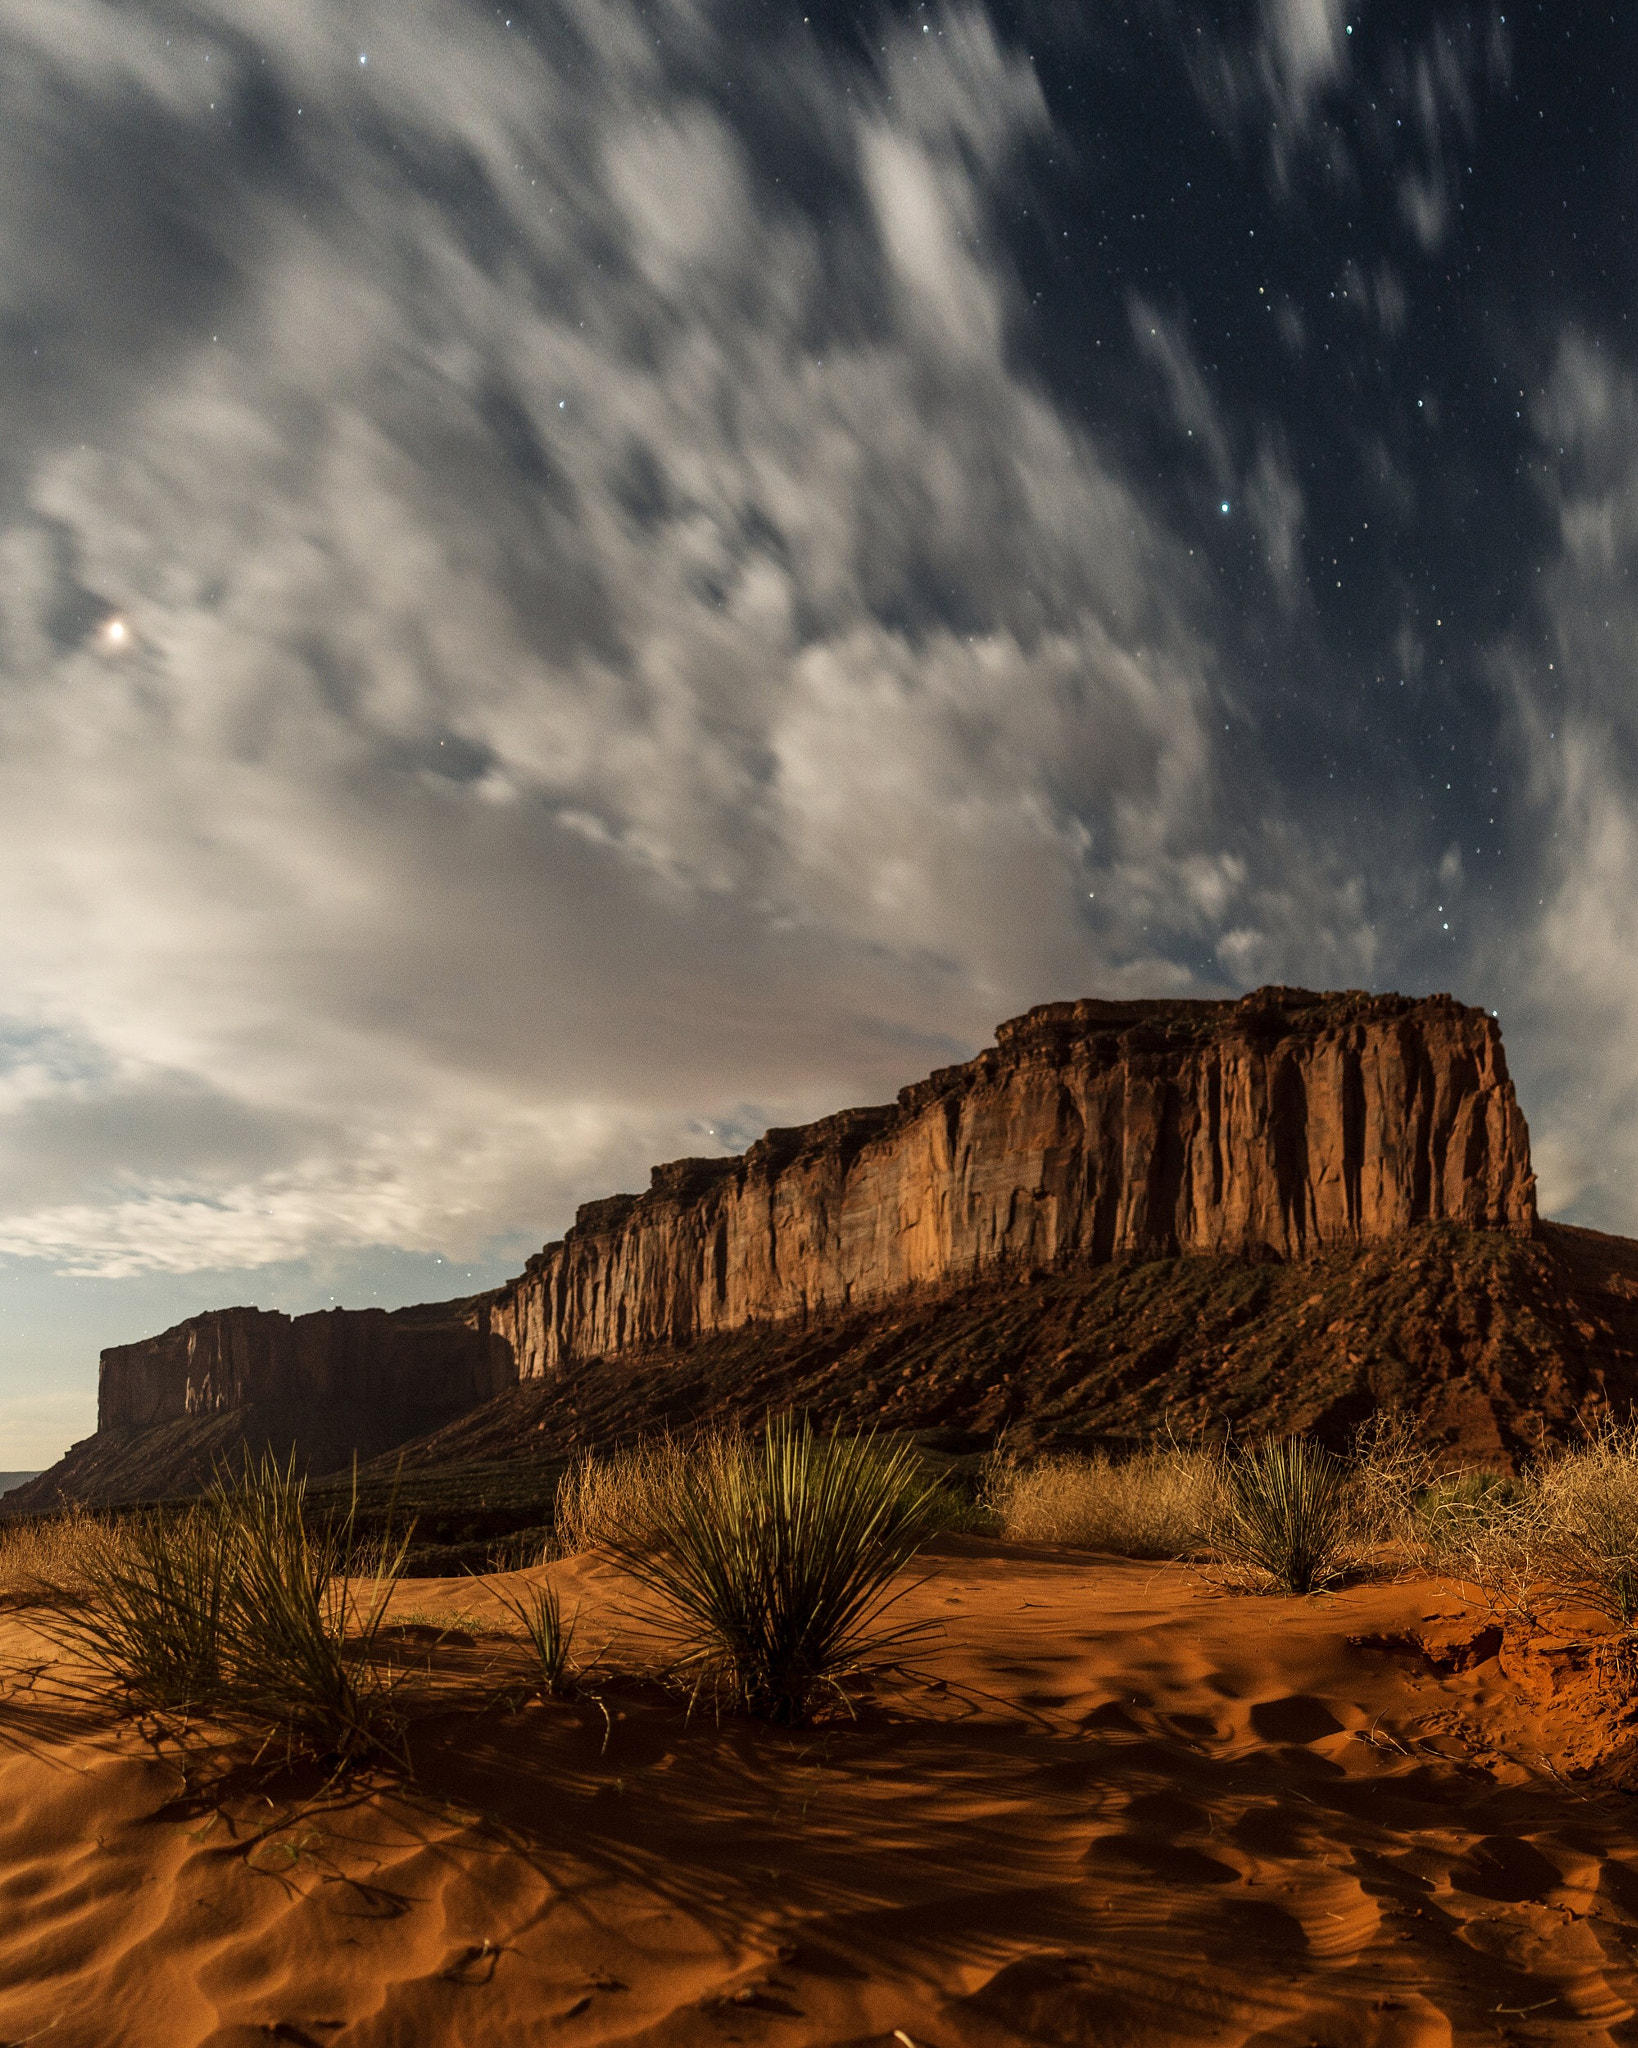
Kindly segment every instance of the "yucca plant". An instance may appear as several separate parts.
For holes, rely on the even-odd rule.
[[[537,1665],[539,1690],[545,1698],[566,1698],[574,1692],[576,1667],[571,1653],[578,1625],[578,1608],[565,1623],[557,1590],[550,1585],[539,1588],[528,1598],[519,1597],[491,1584],[488,1591],[521,1625]]]
[[[869,1666],[890,1662],[924,1632],[925,1624],[884,1622],[897,1596],[888,1589],[927,1535],[927,1494],[910,1447],[815,1433],[807,1422],[785,1417],[770,1423],[760,1443],[735,1433],[713,1439],[675,1468],[673,1482],[647,1501],[634,1525],[609,1531],[600,1547],[651,1595],[653,1616],[674,1647],[676,1668],[724,1705],[785,1725],[802,1725],[824,1699],[845,1697],[847,1679]]]
[[[402,1721],[394,1675],[379,1662],[377,1640],[405,1560],[412,1530],[393,1543],[389,1530],[366,1558],[356,1539],[356,1489],[345,1510],[313,1529],[306,1513],[306,1480],[268,1454],[231,1486],[219,1482],[213,1499],[235,1525],[238,1549],[230,1627],[234,1706],[265,1730],[266,1740],[282,1734],[287,1748],[350,1763],[373,1752],[401,1753]],[[359,1593],[351,1576],[363,1561],[369,1571],[368,1592]]]
[[[123,1690],[132,1704],[145,1709],[211,1709],[221,1704],[229,1689],[232,1663],[232,1626],[240,1561],[239,1535],[232,1516],[212,1502],[176,1515],[153,1511],[128,1518],[87,1556],[81,1567],[80,1604],[56,1617],[52,1633]]]
[[[1339,1579],[1350,1560],[1350,1524],[1347,1469],[1337,1458],[1306,1439],[1295,1437],[1234,1450],[1227,1456],[1210,1528],[1212,1546],[1231,1566],[1263,1576],[1284,1592],[1307,1595]]]

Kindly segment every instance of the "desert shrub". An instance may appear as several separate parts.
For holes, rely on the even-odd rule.
[[[218,1486],[214,1502],[232,1523],[238,1554],[231,1613],[232,1705],[288,1747],[349,1763],[373,1751],[395,1749],[402,1732],[397,1681],[379,1660],[377,1639],[409,1545],[409,1531],[395,1542],[389,1530],[364,1547],[356,1539],[356,1498],[314,1528],[305,1517],[306,1481],[268,1455],[234,1486]]]
[[[130,1518],[87,1570],[85,1603],[52,1624],[59,1639],[142,1707],[198,1709],[247,1724],[267,1742],[345,1762],[395,1745],[402,1728],[393,1676],[376,1660],[377,1639],[407,1543],[356,1541],[356,1503],[313,1528],[305,1517],[306,1481],[268,1455],[235,1481],[220,1478],[200,1506],[177,1514],[151,1513]]]
[[[487,1590],[521,1625],[537,1666],[539,1691],[547,1698],[564,1698],[574,1692],[576,1666],[571,1654],[577,1629],[578,1609],[565,1623],[556,1589],[548,1585],[526,1597],[514,1595],[492,1584]]]
[[[1140,1558],[1165,1558],[1189,1554],[1202,1544],[1211,1521],[1222,1461],[1209,1450],[1169,1447],[1140,1452],[1119,1462],[1105,1455],[1048,1457],[1031,1464],[1002,1462],[990,1473],[989,1496],[1007,1539],[1079,1546]]]
[[[1343,1462],[1307,1439],[1292,1437],[1235,1449],[1225,1459],[1210,1528],[1211,1547],[1229,1566],[1292,1594],[1309,1594],[1337,1580],[1355,1555],[1349,1497],[1350,1474]]]
[[[0,1521],[0,1594],[14,1601],[56,1601],[85,1597],[89,1590],[92,1572],[103,1564],[121,1539],[115,1524],[105,1517],[78,1506],[47,1515]]]
[[[1412,1418],[1402,1410],[1379,1410],[1356,1433],[1350,1449],[1347,1480],[1348,1512],[1353,1534],[1362,1549],[1393,1543],[1418,1552],[1425,1532],[1419,1504],[1435,1480],[1435,1453],[1419,1435]]]
[[[722,1439],[713,1433],[685,1447],[667,1434],[608,1454],[587,1453],[577,1460],[560,1482],[555,1501],[556,1546],[564,1556],[595,1548],[617,1533],[625,1542],[640,1543],[644,1529],[656,1531],[670,1520],[683,1469],[690,1458],[707,1466],[720,1456]]]
[[[1590,1607],[1613,1625],[1628,1629],[1638,1622],[1638,1421],[1609,1421],[1590,1434],[1588,1439],[1530,1473],[1526,1489],[1533,1577],[1550,1596]]]
[[[917,1624],[887,1624],[883,1617],[895,1598],[889,1584],[925,1539],[927,1488],[917,1480],[915,1453],[906,1445],[885,1447],[872,1437],[818,1436],[807,1423],[785,1418],[771,1422],[760,1442],[728,1431],[680,1456],[663,1446],[664,1464],[636,1468],[640,1480],[661,1472],[661,1484],[630,1483],[625,1495],[632,1520],[607,1526],[599,1546],[648,1591],[652,1617],[673,1646],[675,1668],[723,1704],[784,1724],[803,1724],[826,1697],[845,1697],[846,1680],[870,1665],[891,1662],[921,1631]]]
[[[214,1502],[176,1515],[150,1512],[130,1517],[81,1558],[81,1604],[59,1619],[54,1630],[102,1674],[123,1689],[133,1705],[146,1708],[210,1707],[224,1698],[230,1665],[228,1637],[237,1563],[237,1541],[231,1517]]]
[[[1413,1533],[1436,1556],[1454,1542],[1459,1544],[1505,1515],[1523,1499],[1518,1481],[1488,1470],[1473,1469],[1440,1476],[1419,1490],[1414,1502]]]
[[[1000,1518],[988,1501],[977,1497],[946,1481],[933,1481],[925,1486],[921,1501],[921,1515],[927,1534],[961,1534],[994,1535],[1000,1532]],[[920,1474],[912,1470],[910,1483],[919,1489],[923,1486]]]

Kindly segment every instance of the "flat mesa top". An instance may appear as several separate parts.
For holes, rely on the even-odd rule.
[[[1105,1044],[1099,1054],[1112,1058],[1127,1050],[1159,1051],[1197,1046],[1236,1031],[1271,1040],[1294,1034],[1308,1038],[1350,1023],[1385,1022],[1413,1015],[1449,1021],[1489,1019],[1486,1011],[1459,1003],[1447,993],[1419,997],[1355,990],[1324,992],[1270,984],[1239,998],[1109,1000],[1091,997],[1040,1005],[997,1026],[996,1043],[967,1062],[942,1068],[901,1090],[895,1102],[845,1110],[805,1126],[771,1128],[743,1154],[681,1158],[655,1166],[645,1195],[617,1194],[581,1205],[571,1235],[590,1236],[621,1227],[637,1203],[659,1199],[688,1202],[750,1164],[777,1170],[804,1154],[836,1143],[854,1143],[890,1128],[896,1120],[1039,1048],[1066,1050],[1069,1040],[1133,1034],[1127,1045]]]
[[[1176,998],[1113,1000],[1088,997],[1039,1005],[997,1026],[997,1046],[1003,1048],[1069,1031],[1149,1029],[1173,1038],[1194,1039],[1210,1036],[1237,1023],[1259,1023],[1313,1033],[1347,1021],[1392,1018],[1416,1012],[1452,1016],[1485,1016],[1487,1012],[1459,1003],[1448,992],[1419,997],[1355,990],[1322,992],[1282,985],[1267,985],[1236,999]]]

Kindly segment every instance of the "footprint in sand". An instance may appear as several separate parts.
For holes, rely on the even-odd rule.
[[[1343,1726],[1324,1700],[1306,1695],[1293,1695],[1256,1703],[1251,1710],[1250,1719],[1253,1732],[1265,1742],[1305,1745],[1343,1732]]]
[[[1199,1850],[1144,1833],[1119,1833],[1099,1837],[1088,1848],[1085,1859],[1088,1863],[1136,1869],[1172,1884],[1217,1886],[1238,1883],[1241,1871]]]
[[[1481,1839],[1449,1870],[1450,1882],[1455,1889],[1489,1900],[1507,1903],[1544,1900],[1547,1893],[1559,1887],[1562,1881],[1558,1868],[1530,1842],[1517,1836],[1495,1835]]]

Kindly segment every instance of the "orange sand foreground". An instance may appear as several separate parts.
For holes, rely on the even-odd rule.
[[[678,2043],[1004,2044],[1289,2043],[1638,2042],[1638,1798],[1564,1774],[1601,1744],[1549,1656],[1511,1667],[1453,1588],[1424,1580],[1303,1601],[1229,1596],[1188,1570],[950,1538],[906,1605],[942,1623],[914,1681],[877,1691],[858,1716],[797,1734],[685,1715],[657,1685],[611,1678],[595,1701],[453,1710],[417,1728],[414,1785],[265,1778],[208,1743],[188,1755],[16,1677],[47,1651],[25,1612],[0,1617],[0,2039],[56,2048],[226,2048],[275,2041],[353,2048]],[[477,1696],[516,1669],[481,1581],[405,1586],[406,1642],[432,1641],[431,1621],[468,1616],[463,1633],[425,1652]],[[580,1558],[549,1567],[594,1648],[617,1630],[619,1581]]]

